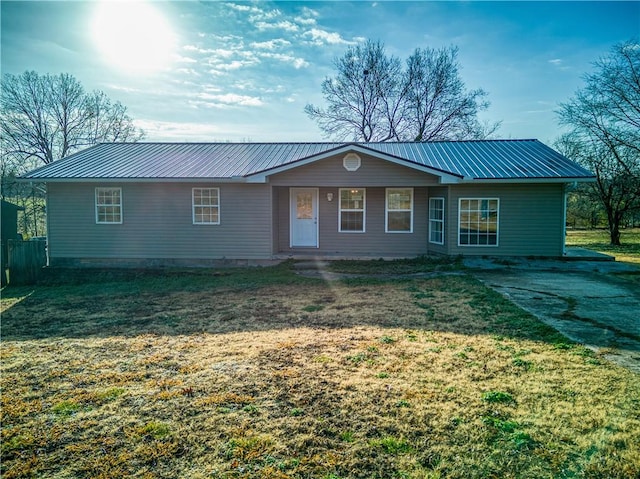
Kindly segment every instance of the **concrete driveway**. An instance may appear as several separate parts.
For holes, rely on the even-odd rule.
[[[640,287],[617,276],[622,273],[638,273],[639,269],[627,264],[613,261],[597,261],[583,260],[571,261],[469,258],[464,261],[473,274],[487,285],[506,296],[520,306],[571,339],[597,351],[606,358],[640,374]]]

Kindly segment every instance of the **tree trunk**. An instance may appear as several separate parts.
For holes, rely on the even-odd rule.
[[[620,229],[620,222],[618,218],[614,218],[610,223],[609,227],[610,237],[610,244],[616,246],[621,246],[620,237],[621,236]]]

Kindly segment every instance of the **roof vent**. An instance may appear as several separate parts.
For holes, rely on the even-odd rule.
[[[343,164],[344,168],[348,171],[355,171],[359,169],[361,165],[361,158],[355,153],[348,153],[343,159]]]

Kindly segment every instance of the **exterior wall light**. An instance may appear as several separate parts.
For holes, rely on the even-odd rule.
[[[333,200],[333,193],[329,192],[328,194],[327,192],[326,198],[327,196],[327,201],[330,202]]]

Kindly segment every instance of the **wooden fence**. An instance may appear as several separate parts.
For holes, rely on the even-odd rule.
[[[46,241],[32,241],[8,240],[8,256],[9,282],[14,285],[23,284],[32,284],[38,279],[43,267],[47,265]]]

